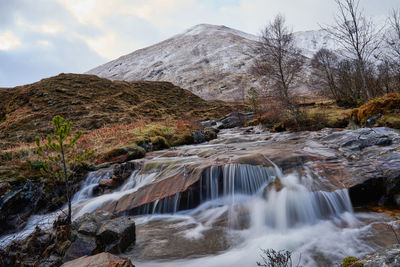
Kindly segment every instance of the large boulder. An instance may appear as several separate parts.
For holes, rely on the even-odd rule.
[[[39,209],[38,204],[39,199],[43,194],[43,187],[35,184],[28,180],[21,188],[14,190],[7,190],[9,191],[0,197],[0,235],[20,229],[24,227],[29,217],[35,210]]]
[[[134,221],[127,217],[120,217],[105,222],[101,225],[97,231],[96,237],[99,243],[105,251],[108,251],[112,253],[120,253],[126,250],[130,244],[134,243],[136,239],[135,232],[135,225]]]
[[[62,267],[134,267],[134,266],[129,258],[120,257],[109,253],[104,252],[93,256],[86,256],[67,262],[62,265]]]
[[[135,243],[136,238],[135,231],[135,223],[130,217],[119,217],[115,218],[112,214],[104,211],[96,211],[98,212],[88,213],[82,216],[73,222],[73,228],[77,231],[75,239],[65,253],[64,262],[72,260],[87,255],[93,255],[104,251],[118,254],[124,252],[130,245]]]
[[[243,126],[246,122],[251,120],[254,119],[255,115],[253,112],[246,113],[238,112],[233,112],[222,118],[217,121],[218,127],[218,129],[225,129]]]
[[[79,258],[83,256],[96,254],[96,252],[99,252],[97,248],[96,239],[96,238],[91,236],[80,234],[78,234],[75,239],[67,250],[66,252],[63,260],[64,262]]]

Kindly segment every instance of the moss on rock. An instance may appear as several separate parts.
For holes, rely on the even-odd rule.
[[[392,93],[381,97],[373,99],[361,106],[357,109],[353,109],[352,116],[356,123],[363,124],[372,116],[381,114],[383,115],[394,114],[399,113],[400,105],[400,93]]]
[[[169,148],[170,146],[166,139],[164,137],[160,136],[154,136],[156,137],[151,137],[150,140],[153,146],[153,150],[159,150]]]
[[[135,144],[135,145],[126,146],[124,147],[120,147],[114,148],[104,153],[103,157],[103,161],[120,162],[136,159],[143,158],[145,155],[145,150],[141,147]]]
[[[364,264],[360,264],[356,263],[359,259],[355,257],[352,256],[344,258],[342,263],[341,266],[342,267],[362,267],[363,265]]]

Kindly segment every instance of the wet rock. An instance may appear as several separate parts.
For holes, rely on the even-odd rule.
[[[93,256],[86,256],[67,262],[62,265],[62,267],[93,267],[91,266],[100,267],[134,267],[134,266],[130,260],[130,259],[117,256],[109,253],[104,252]]]
[[[254,119],[255,115],[253,112],[246,113],[238,112],[233,112],[224,117],[217,121],[217,125],[219,123],[218,129],[225,129],[239,127],[243,126],[247,121]]]
[[[59,266],[63,263],[62,262],[58,256],[54,255],[50,255],[49,257],[45,257],[45,258],[40,260],[38,265],[36,266],[47,267],[52,267]]]
[[[0,196],[1,196],[8,192],[11,186],[10,185],[8,182],[4,182],[0,183]]]
[[[129,161],[121,164],[116,165],[115,164],[113,168],[112,179],[117,181],[118,182],[122,182],[126,180],[132,173],[135,169],[138,169],[137,163]]]
[[[197,144],[202,143],[206,141],[206,137],[205,136],[204,131],[198,130],[193,130],[192,132],[194,140],[194,143]]]
[[[136,238],[135,231],[135,222],[131,219],[127,217],[119,217],[115,218],[112,214],[104,211],[96,211],[98,212],[88,213],[82,216],[73,222],[73,228],[77,229],[78,233],[76,238],[66,253],[64,261],[74,259],[86,255],[93,255],[93,254],[105,251],[115,253],[120,253],[125,251],[127,247],[134,243]]]
[[[382,146],[390,146],[393,142],[393,138],[396,137],[394,132],[387,128],[381,127],[379,128],[374,128],[370,129],[365,128],[352,131],[344,131],[335,133],[327,136],[322,139],[325,141],[329,141],[332,143],[330,145],[334,147],[337,146],[339,150],[345,153],[352,152],[358,152],[368,147],[375,146],[375,145]]]
[[[395,267],[400,266],[400,245],[395,245],[391,247],[384,250],[373,253],[365,256],[352,265],[353,266],[373,267],[380,266]]]
[[[95,236],[97,232],[98,225],[93,221],[86,221],[88,222],[83,222],[80,226],[78,230],[79,233],[86,235],[90,235]]]
[[[212,128],[206,128],[203,130],[196,130],[192,131],[194,142],[192,143],[198,144],[215,139],[217,138],[217,134],[219,131],[218,129]]]
[[[400,194],[396,194],[393,196],[393,200],[396,206],[399,207],[400,207]]]
[[[31,234],[22,247],[22,251],[26,253],[38,253],[46,248],[49,244],[51,240],[51,235],[43,231],[39,228],[37,227],[33,233]]]
[[[70,240],[66,240],[57,247],[57,253],[60,255],[65,255],[65,254],[67,250],[71,245],[72,244]]]
[[[285,173],[305,171],[304,166],[312,170],[314,174],[310,187],[314,190],[330,191],[345,188],[350,188],[350,195],[354,203],[382,203],[387,204],[394,203],[394,194],[400,194],[400,138],[397,132],[388,128],[374,128],[370,129],[345,130],[325,129],[317,132],[276,133],[262,132],[258,134],[242,134],[243,129],[239,131],[231,130],[212,142],[212,146],[191,146],[170,151],[153,152],[146,159],[135,162],[146,165],[142,173],[157,170],[157,175],[153,180],[134,193],[125,195],[119,199],[105,203],[101,208],[117,215],[129,214],[133,215],[151,212],[157,203],[173,203],[175,196],[179,195],[179,203],[192,203],[189,205],[180,204],[175,208],[180,209],[194,208],[200,201],[199,194],[202,190],[199,180],[203,172],[212,166],[222,168],[227,164],[241,164],[269,166],[274,162]],[[192,161],[188,163],[179,159],[190,157]],[[157,157],[164,158],[158,162]],[[146,166],[155,166],[150,169]]]
[[[1,263],[5,263],[7,267],[8,266],[43,266],[38,264],[43,254],[51,244],[54,240],[53,235],[44,231],[37,227],[36,228],[33,233],[32,233],[26,238],[24,240],[14,241],[8,247],[4,248],[0,248],[0,267]]]
[[[205,140],[208,141],[209,141],[213,140],[217,138],[217,135],[219,131],[218,129],[211,128],[207,128],[205,129],[204,130]]]
[[[204,121],[200,122],[202,126],[202,127],[209,128],[216,126],[217,126],[217,122],[214,120],[206,120],[208,121]]]
[[[377,124],[378,116],[372,115],[374,116],[372,116],[366,120],[365,125],[365,126],[370,127],[371,127]],[[379,114],[381,115],[380,117],[383,115]]]
[[[272,131],[277,132],[282,132],[286,131],[286,128],[283,122],[279,122],[281,123],[277,123],[273,125],[272,130]]]
[[[112,179],[104,179],[100,180],[98,185],[101,187],[108,188],[115,188],[120,184],[116,181],[118,180]]]
[[[135,234],[135,225],[134,221],[129,218],[124,217],[120,217],[107,221],[102,224],[97,232],[97,238],[101,246],[105,248],[103,249],[112,253],[120,253],[126,250],[128,246],[135,242],[136,237]]]
[[[95,212],[87,213],[74,220],[72,224],[73,229],[74,229],[78,230],[83,224],[88,223],[94,223],[96,226],[102,222],[108,220],[115,218],[112,214],[106,211],[97,211]],[[96,227],[96,231],[97,233],[97,229]]]
[[[96,252],[97,245],[96,242],[96,238],[94,237],[89,236],[81,234],[78,234],[75,239],[74,241],[65,253],[65,255],[63,261],[65,262],[82,257],[82,256],[91,255]]]
[[[34,184],[28,180],[23,187],[13,191],[10,191],[2,196],[0,199],[0,235],[4,233],[16,230],[16,229],[24,227],[28,218],[35,210],[39,209],[38,204],[39,199],[43,194],[43,187]]]
[[[111,162],[119,162],[121,163],[127,161],[144,157],[146,152],[142,147],[136,145],[132,145],[130,146],[122,147],[113,149],[104,154],[103,159],[104,161]]]

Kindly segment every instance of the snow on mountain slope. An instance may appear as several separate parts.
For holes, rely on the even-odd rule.
[[[322,30],[316,31],[303,31],[294,33],[294,37],[297,45],[302,51],[303,55],[304,55],[310,58],[316,53],[319,49],[324,48],[332,50],[338,50],[338,46],[336,42],[326,32]]]
[[[205,99],[238,100],[243,100],[243,90],[261,86],[256,77],[250,75],[250,70],[254,56],[253,50],[259,37],[223,26],[200,24],[189,29],[183,33],[149,47],[135,51],[91,70],[88,73],[115,80],[137,81],[135,80],[168,81],[189,90]],[[304,55],[309,57],[321,47],[334,48],[334,43],[321,31],[295,32],[295,36],[300,48],[304,50]]]

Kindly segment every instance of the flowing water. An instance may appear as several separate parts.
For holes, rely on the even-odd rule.
[[[387,235],[387,229],[381,226],[391,220],[382,214],[354,212],[347,188],[330,191],[315,190],[315,178],[323,179],[306,166],[284,174],[278,166],[271,162],[269,166],[231,163],[206,167],[198,183],[196,192],[176,193],[168,197],[145,204],[138,208],[135,216],[137,231],[136,245],[126,252],[126,256],[131,257],[136,266],[189,266],[256,266],[256,261],[260,261],[260,249],[288,250],[292,252],[293,262],[305,266],[337,266],[345,256],[361,256],[395,240],[383,240],[382,235]],[[173,157],[158,156],[147,160],[146,164],[168,161],[167,167],[156,171],[134,170],[124,184],[114,192],[95,197],[92,191],[100,180],[111,178],[112,168],[89,173],[84,182],[80,191],[76,193],[73,199],[73,219],[100,208],[106,204],[138,191],[147,185],[165,179],[165,175],[182,171],[189,162],[205,160],[187,152],[185,156]],[[39,222],[47,221],[41,227],[49,227],[60,212],[32,217],[24,230],[19,233],[20,238],[29,234]],[[226,141],[237,139],[239,135],[228,132],[221,136],[222,141],[218,144],[207,144],[182,148],[186,151],[195,150],[195,154],[213,147],[227,147]],[[0,239],[3,245],[18,237],[14,234]],[[255,137],[242,137],[247,140]]]

